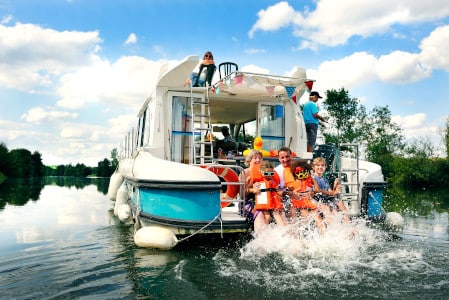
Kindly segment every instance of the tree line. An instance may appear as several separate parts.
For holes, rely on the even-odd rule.
[[[347,90],[343,88],[339,90],[326,90],[326,99],[323,103],[329,122],[323,130],[326,141],[334,144],[355,143],[361,146],[363,156],[367,160],[379,164],[387,181],[392,184],[413,189],[417,188],[446,187],[449,182],[449,117],[446,123],[446,127],[442,129],[442,135],[445,158],[437,157],[438,149],[431,142],[429,138],[414,139],[406,143],[401,126],[392,121],[390,111],[388,107],[375,106],[371,111],[367,111],[366,107],[362,105],[358,99],[350,96]]]
[[[115,170],[118,164],[117,155],[117,151],[114,149],[111,153],[111,160],[106,158],[101,161],[99,161],[96,167],[90,167],[81,163],[65,165],[51,166],[45,166],[42,162],[42,155],[37,150],[32,153],[26,149],[16,149],[8,150],[7,146],[2,141],[0,144],[0,183],[7,178],[35,178],[51,176],[59,176],[82,177],[92,176],[105,177],[110,177]]]

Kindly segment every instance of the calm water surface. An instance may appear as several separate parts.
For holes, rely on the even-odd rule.
[[[0,299],[7,299],[401,299],[449,299],[449,191],[428,192],[390,191],[385,202],[387,211],[399,211],[405,219],[405,226],[402,232],[392,235],[358,221],[353,227],[335,222],[322,237],[309,232],[301,239],[296,238],[291,228],[286,232],[272,227],[256,238],[242,238],[235,241],[223,241],[209,242],[206,247],[198,241],[180,244],[170,252],[136,248],[132,239],[133,226],[120,224],[112,215],[112,203],[106,197],[108,180],[96,179],[76,181],[60,178],[1,184],[0,186]]]

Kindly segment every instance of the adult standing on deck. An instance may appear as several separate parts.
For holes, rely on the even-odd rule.
[[[307,139],[307,152],[312,152],[316,142],[319,121],[325,122],[324,118],[318,114],[318,108],[316,102],[321,98],[320,94],[316,91],[312,91],[309,96],[309,100],[304,106],[303,111],[303,115],[306,129]]]

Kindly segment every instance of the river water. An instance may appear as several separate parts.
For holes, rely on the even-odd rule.
[[[61,178],[48,178],[44,181],[4,183],[0,187],[0,299],[449,299],[449,197],[447,191],[429,192],[389,191],[384,202],[387,211],[398,211],[404,218],[404,229],[394,235],[357,220],[353,226],[335,221],[321,237],[311,232],[298,239],[292,232],[269,227],[260,237],[242,237],[234,240],[208,241],[195,240],[181,243],[174,250],[162,251],[136,248],[132,237],[133,227],[119,222],[112,214],[112,202],[106,198],[108,179],[72,180]]]

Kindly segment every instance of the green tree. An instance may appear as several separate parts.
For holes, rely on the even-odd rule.
[[[9,151],[7,147],[4,143],[0,143],[0,172],[7,176],[10,174],[11,170],[9,154]]]
[[[444,137],[445,143],[446,153],[446,157],[449,161],[449,117],[447,117],[446,120],[446,125]]]
[[[112,165],[114,168],[115,170],[118,167],[119,163],[118,156],[118,152],[116,148],[115,148],[111,151]]]
[[[108,177],[112,175],[115,169],[113,165],[112,166],[112,162],[105,158],[104,160],[98,163],[97,172],[97,176],[104,177]]]
[[[367,160],[380,164],[384,174],[387,178],[393,174],[393,169],[394,155],[398,155],[402,154],[405,145],[401,127],[399,126],[391,120],[391,113],[388,107],[378,107],[376,106],[369,114],[363,125],[363,145],[365,148],[365,153]]]
[[[324,133],[326,141],[334,144],[359,142],[362,135],[364,121],[366,117],[366,111],[364,106],[360,105],[358,99],[350,97],[348,91],[343,88],[337,91],[333,89],[326,91],[326,99],[323,104],[324,108],[328,114],[328,125]]]

